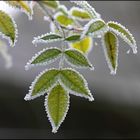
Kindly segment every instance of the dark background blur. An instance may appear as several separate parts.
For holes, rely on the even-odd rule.
[[[19,32],[19,37],[15,48],[9,48],[9,52],[13,58],[13,67],[7,71],[4,67],[4,61],[0,58],[0,134],[0,138],[73,138],[140,138],[140,60],[140,53],[139,49],[140,39],[140,1],[93,1],[89,3],[94,6],[97,12],[99,12],[106,21],[112,20],[117,21],[126,26],[132,33],[135,37],[138,47],[138,54],[134,55],[132,53],[128,54],[126,53],[129,48],[130,47],[120,40],[119,53],[119,64],[117,74],[114,76],[110,75],[110,72],[106,63],[101,44],[99,40],[97,40],[99,46],[95,46],[89,56],[90,60],[95,67],[95,71],[84,70],[80,70],[89,83],[89,87],[94,95],[95,101],[93,102],[89,102],[85,99],[79,97],[71,96],[70,108],[67,116],[64,122],[60,128],[57,134],[51,134],[51,127],[46,115],[44,108],[44,96],[41,97],[29,102],[24,102],[24,97],[28,92],[28,88],[34,79],[45,67],[38,68],[34,68],[28,71],[23,70],[27,61],[37,52],[42,49],[46,45],[39,45],[36,49],[32,43],[33,37],[43,34],[49,31],[49,27],[47,22],[43,20],[43,15],[36,7],[33,21],[28,21],[27,15],[20,13],[16,14],[15,10],[13,15],[17,23]],[[60,1],[68,6],[72,6],[71,2]],[[58,63],[54,63],[48,67],[56,67]],[[56,44],[52,44],[52,46],[56,46]]]

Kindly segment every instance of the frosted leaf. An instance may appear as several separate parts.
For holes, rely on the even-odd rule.
[[[22,11],[27,14],[30,20],[32,19],[33,12],[32,7],[33,6],[32,3],[28,3],[28,1],[16,0],[14,1],[6,1],[6,2],[8,5],[14,7],[12,8],[16,8]]]
[[[40,2],[49,8],[52,8],[50,9],[56,10],[59,6],[59,1],[54,0],[48,1],[50,0],[41,0]]]
[[[93,45],[92,41],[93,42],[91,37],[86,37],[84,38],[79,41],[73,43],[69,43],[70,47],[73,48],[74,48],[86,54],[91,51],[91,50],[93,46],[92,43]]]
[[[60,75],[60,81],[59,79],[60,84],[72,94],[76,95],[77,96],[84,97],[88,99],[90,100],[88,101],[93,101],[94,99],[88,88],[87,82],[86,81],[81,74],[80,74],[76,71],[72,69],[68,68],[64,68],[66,69],[62,69]]]
[[[76,4],[82,8],[89,13],[89,15],[93,18],[100,18],[100,16],[90,4],[89,5],[87,1],[74,1],[72,0],[70,1]]]
[[[4,59],[5,61],[5,66],[8,70],[12,65],[12,59],[11,55],[8,54],[8,47],[4,42],[0,40],[0,53]]]
[[[2,37],[8,40],[10,44],[10,46],[13,46],[11,47],[15,46],[17,35],[17,27],[15,23],[15,22],[11,16],[4,12],[0,10],[0,35],[2,35]]]
[[[65,56],[65,60],[71,65],[78,68],[92,68],[92,66],[87,57],[86,56],[85,57],[83,53],[77,50],[73,49],[69,49],[64,52]]]
[[[54,17],[55,19],[60,25],[65,26],[73,25],[74,24],[74,20],[69,16],[62,13],[63,12],[60,12],[56,13]]]
[[[76,35],[72,35],[65,38],[66,41],[71,42],[79,41],[80,39],[80,35],[78,34],[74,34]]]
[[[109,28],[108,27],[102,19],[92,19],[94,20],[90,20],[84,27],[84,30],[81,36],[81,38],[85,37],[87,35],[95,37],[98,37],[100,35],[101,36],[106,32],[107,32]]]
[[[50,48],[48,49],[44,49],[36,54],[35,53],[35,57],[34,55],[30,61],[29,61],[25,67],[26,71],[27,70],[32,67],[35,66],[47,65],[55,61],[59,58],[61,54],[61,50],[57,48]]]
[[[52,132],[55,133],[56,133],[60,126],[64,120],[68,111],[69,107],[69,95],[67,91],[60,85],[59,84],[57,85],[49,92],[48,96],[46,96],[45,100],[45,104],[44,104],[48,118],[52,126]]]
[[[51,33],[51,32],[37,37],[34,37],[34,40],[32,42],[33,44],[42,43],[50,43],[64,40],[59,34],[53,33]]]
[[[111,74],[114,74],[112,75],[116,74],[118,63],[118,39],[115,35],[115,34],[109,31],[110,32],[108,32],[103,36],[102,41],[104,51],[107,62],[111,72]]]
[[[59,70],[55,69],[49,69],[51,70],[46,70],[42,72],[37,76],[33,82],[30,87],[29,93],[26,95],[24,99],[27,100],[31,100],[45,94],[47,92],[53,88],[57,82],[59,73]]]
[[[133,36],[128,29],[127,29],[122,25],[116,22],[114,22],[110,21],[109,23],[108,21],[108,26],[109,26],[111,31],[115,33],[115,34],[119,36],[132,48],[134,54],[135,53],[136,55],[137,51],[137,47],[136,42]]]
[[[70,15],[77,19],[78,20],[83,21],[87,21],[91,19],[91,17],[88,12],[80,8],[76,7],[72,7],[70,10]]]

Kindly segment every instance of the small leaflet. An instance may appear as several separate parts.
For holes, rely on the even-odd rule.
[[[87,1],[74,1],[72,0],[70,1],[78,5],[79,6],[84,10],[88,12],[90,16],[94,19],[95,18],[100,18],[100,16],[90,4],[89,5]]]
[[[92,19],[94,20],[90,20],[84,27],[84,30],[81,36],[81,38],[85,37],[87,35],[95,37],[102,37],[100,36],[104,35],[104,33],[108,31],[109,28],[108,27],[102,19]]]
[[[78,96],[83,97],[87,99],[89,99],[89,101],[93,101],[94,99],[88,88],[87,82],[86,81],[80,73],[70,68],[64,68],[66,69],[62,69],[61,72],[59,81],[62,86],[72,94]]]
[[[65,38],[66,41],[70,42],[74,42],[79,41],[81,36],[78,34],[74,34],[76,35],[72,35]]]
[[[117,35],[121,37],[132,49],[134,54],[138,53],[137,52],[137,47],[136,42],[133,36],[128,29],[127,29],[122,25],[116,22],[110,21],[109,23],[108,21],[108,26],[109,26],[111,31],[115,33]]]
[[[85,54],[89,53],[93,46],[92,43],[93,45],[92,41],[93,42],[91,37],[86,37],[84,38],[79,41],[73,43],[69,43],[70,47],[73,48],[74,48],[84,53]]]
[[[64,120],[68,111],[69,107],[69,95],[67,91],[59,84],[57,85],[49,92],[48,96],[46,96],[45,100],[45,104],[44,104],[48,118],[52,126],[52,132],[55,133],[56,133],[60,126]]]
[[[69,49],[64,52],[65,56],[65,60],[71,65],[77,68],[92,68],[92,66],[87,57],[86,56],[85,57],[83,53],[75,49]]]
[[[67,15],[66,15],[61,12],[57,12],[59,13],[56,13],[54,17],[59,24],[63,26],[67,26],[66,27],[70,25],[73,25],[74,22],[72,18]]]
[[[47,33],[37,37],[34,37],[34,40],[32,42],[33,44],[44,43],[50,43],[59,41],[63,41],[64,39],[58,34],[50,32],[51,33]]]
[[[70,10],[70,15],[74,17],[78,20],[83,21],[87,21],[91,19],[91,17],[88,12],[80,8],[76,7],[72,7]]]
[[[56,10],[59,6],[59,1],[53,0],[49,1],[51,0],[43,0],[39,1],[41,2],[46,6],[49,8],[54,9],[52,10]]]
[[[29,61],[25,67],[26,71],[27,70],[32,67],[37,66],[47,65],[54,62],[55,61],[59,58],[61,54],[61,50],[57,48],[53,47],[55,48],[44,49],[36,54],[35,53],[35,57],[34,55],[30,61]]]
[[[109,31],[109,32],[106,33],[102,39],[102,42],[105,55],[107,62],[111,72],[111,74],[115,75],[117,70],[118,62],[118,39],[115,34]]]
[[[27,2],[29,1],[17,0],[15,1],[6,1],[6,2],[8,5],[14,7],[12,8],[16,8],[22,11],[26,14],[27,14],[30,20],[32,20],[33,11],[32,6],[33,5]]]
[[[46,70],[40,73],[35,79],[32,83],[30,87],[29,93],[26,95],[24,99],[27,101],[30,100],[34,99],[42,95],[43,95],[47,92],[53,88],[53,86],[57,83],[58,79],[59,70],[55,69],[49,69],[51,70]]]
[[[10,44],[10,46],[13,46],[11,47],[15,46],[15,44],[17,40],[16,41],[17,37],[17,32],[18,34],[17,30],[17,27],[15,22],[12,17],[3,11],[0,10],[0,35],[2,35],[2,37],[8,40]]]

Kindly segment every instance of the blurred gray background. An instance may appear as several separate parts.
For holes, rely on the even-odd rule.
[[[41,67],[33,68],[28,71],[25,71],[24,67],[28,60],[37,52],[48,46],[44,44],[39,45],[36,48],[32,43],[33,37],[46,33],[50,30],[47,22],[43,20],[43,13],[37,8],[34,9],[34,16],[32,21],[28,21],[28,17],[23,13],[15,13],[14,17],[18,26],[19,34],[18,41],[14,49],[9,47],[9,52],[13,58],[13,67],[7,71],[4,67],[4,62],[2,58],[0,60],[0,132],[0,138],[74,138],[140,138],[140,60],[140,53],[139,49],[140,39],[140,1],[89,1],[90,4],[95,7],[96,11],[100,13],[102,17],[105,21],[117,21],[127,27],[132,33],[137,41],[138,49],[138,54],[135,55],[131,53],[129,54],[125,53],[129,50],[129,46],[120,39],[119,54],[119,62],[117,74],[114,76],[110,75],[110,72],[106,62],[100,40],[95,40],[98,42],[98,46],[93,46],[92,50],[89,54],[89,58],[95,69],[94,71],[84,70],[80,70],[89,83],[89,87],[91,90],[95,99],[95,102],[89,102],[85,99],[79,97],[71,96],[70,108],[67,116],[57,134],[51,134],[51,127],[46,115],[44,108],[44,96],[29,102],[24,102],[24,97],[28,92],[29,87],[31,83],[38,74],[46,68],[46,67]],[[68,6],[73,6],[67,1],[60,1]],[[57,62],[47,67],[56,67],[58,63]],[[57,44],[53,44],[49,46],[57,46]]]

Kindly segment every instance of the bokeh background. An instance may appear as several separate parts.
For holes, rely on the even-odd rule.
[[[28,17],[24,14],[11,9],[6,9],[15,19],[18,26],[19,34],[18,41],[14,49],[9,47],[9,52],[12,56],[13,60],[13,66],[10,70],[5,69],[3,60],[1,56],[0,63],[1,68],[0,69],[0,138],[66,138],[136,138],[140,138],[140,49],[139,51],[140,43],[140,1],[89,1],[90,4],[95,7],[96,11],[100,13],[105,21],[114,20],[112,21],[117,21],[126,26],[132,33],[135,37],[138,47],[138,54],[135,55],[131,53],[129,54],[125,53],[129,50],[129,46],[120,40],[119,53],[119,64],[117,74],[114,76],[111,75],[106,62],[100,40],[95,40],[98,42],[98,46],[93,46],[93,48],[89,55],[90,62],[95,66],[95,71],[84,70],[80,70],[89,83],[89,87],[91,90],[95,99],[95,102],[89,102],[85,99],[79,97],[71,96],[70,108],[67,116],[57,134],[51,134],[51,127],[46,115],[44,108],[44,96],[41,97],[29,102],[24,102],[24,97],[28,92],[29,87],[31,83],[38,74],[46,68],[44,67],[40,67],[34,68],[28,71],[25,71],[24,67],[28,60],[37,52],[48,46],[43,44],[36,47],[32,44],[33,37],[47,32],[50,30],[47,22],[43,20],[43,13],[37,8],[34,9],[34,16],[32,21],[28,21]],[[67,1],[60,1],[69,7],[73,5]],[[49,67],[57,67],[57,62],[48,66]],[[0,4],[0,9],[4,8],[4,4]],[[50,46],[58,46],[57,44],[53,44]]]

